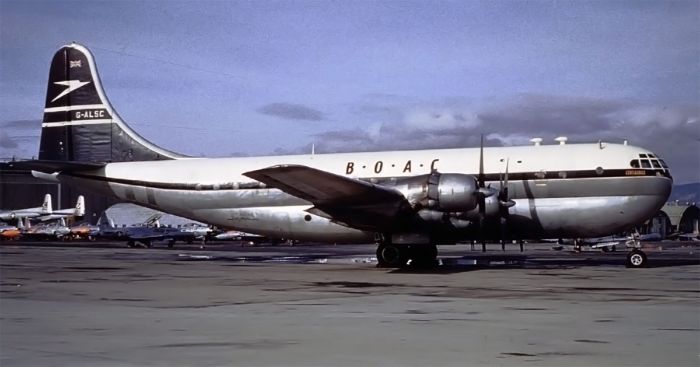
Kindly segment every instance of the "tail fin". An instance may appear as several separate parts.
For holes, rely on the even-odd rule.
[[[52,214],[53,211],[52,206],[52,198],[50,194],[45,194],[44,200],[41,207],[40,214],[44,215],[48,215]]]
[[[83,217],[85,214],[85,204],[84,197],[83,195],[79,195],[74,210],[74,215],[77,217]]]
[[[83,162],[110,162],[176,159],[184,156],[168,151],[153,144],[133,131],[118,115],[107,99],[99,78],[93,56],[87,48],[81,45],[73,43],[60,48],[51,61],[43,121],[39,156],[40,160]]]
[[[114,222],[113,219],[108,216],[106,211],[103,211],[101,215],[98,220],[97,225],[100,229],[114,228],[116,227]]]

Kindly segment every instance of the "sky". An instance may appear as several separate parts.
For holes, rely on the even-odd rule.
[[[50,59],[58,48],[75,40],[93,51],[107,97],[123,119],[144,137],[167,149],[194,156],[246,156],[311,152],[312,143],[317,153],[478,146],[479,134],[485,134],[487,146],[521,145],[538,136],[553,144],[556,136],[567,136],[570,142],[624,141],[652,150],[667,160],[677,183],[700,182],[700,1],[686,1],[151,1],[0,1],[0,158],[36,156]]]

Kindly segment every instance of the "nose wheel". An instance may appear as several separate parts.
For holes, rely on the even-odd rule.
[[[634,249],[627,254],[626,267],[631,268],[639,268],[646,267],[648,264],[647,256],[644,252],[638,249]]]

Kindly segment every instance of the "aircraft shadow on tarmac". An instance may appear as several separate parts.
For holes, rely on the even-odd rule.
[[[440,263],[432,266],[408,266],[396,269],[386,268],[387,273],[410,273],[443,274],[491,269],[568,269],[585,267],[614,266],[625,267],[625,253],[613,254],[576,254],[558,253],[555,255],[540,256],[516,255],[495,255],[483,254],[441,258]],[[211,261],[237,263],[293,264],[323,264],[332,263],[365,264],[369,267],[377,263],[364,256],[341,256],[325,254],[298,255],[294,256],[274,255],[255,255],[235,256],[207,254],[179,254],[178,261]],[[672,254],[654,254],[649,257],[649,268],[700,265],[700,254],[674,253]]]
[[[441,265],[413,267],[409,265],[403,268],[389,270],[393,273],[418,273],[433,274],[465,272],[492,269],[567,269],[587,267],[610,266],[617,266],[624,267],[626,258],[624,253],[614,255],[593,254],[589,256],[577,254],[573,256],[562,255],[555,257],[530,257],[523,255],[495,255],[467,256],[460,258],[441,259]],[[650,255],[648,268],[655,268],[700,265],[700,253],[689,254],[685,253],[676,253],[672,255],[662,255],[654,254]]]

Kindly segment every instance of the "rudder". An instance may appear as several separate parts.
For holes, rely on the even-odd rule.
[[[73,43],[63,47],[57,51],[51,63],[43,120],[39,156],[40,160],[83,162],[109,162],[158,160],[182,158],[183,156],[158,147],[136,133],[121,119],[109,102],[103,90],[92,54],[86,47]]]

